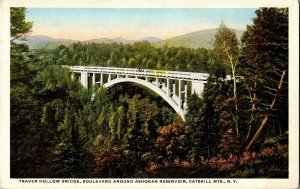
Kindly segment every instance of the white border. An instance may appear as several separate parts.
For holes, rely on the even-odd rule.
[[[153,0],[149,1],[145,0],[111,0],[40,0],[0,0],[0,27],[1,31],[0,44],[0,141],[0,161],[0,188],[81,188],[85,187],[90,188],[114,188],[118,187],[123,188],[178,188],[249,188],[298,188],[299,176],[299,4],[297,0],[215,0],[211,1],[183,0]],[[10,89],[9,48],[10,44],[9,39],[9,8],[18,6],[23,7],[70,7],[74,8],[78,7],[119,8],[205,8],[247,8],[270,7],[289,7],[289,101],[289,179],[236,179],[239,184],[143,184],[90,184],[86,185],[82,184],[23,184],[19,183],[19,179],[10,179],[9,166],[9,156],[10,152],[9,145],[10,144],[9,135],[10,124],[9,113],[10,102],[9,101]],[[213,179],[199,179],[202,180],[209,180],[213,181]],[[225,180],[233,180],[231,179],[222,179]]]

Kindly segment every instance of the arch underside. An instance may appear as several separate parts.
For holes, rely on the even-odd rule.
[[[185,119],[184,114],[184,110],[171,98],[173,97],[168,96],[165,91],[158,87],[154,84],[150,82],[146,81],[142,79],[132,78],[116,78],[118,79],[114,79],[108,82],[103,85],[105,88],[109,88],[119,83],[123,83],[128,82],[137,83],[142,85],[152,90],[163,98],[175,111],[184,121]],[[173,96],[178,98],[174,93]]]

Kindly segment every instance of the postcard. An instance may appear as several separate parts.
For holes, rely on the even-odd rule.
[[[0,115],[1,125],[1,157],[0,188],[229,188],[297,188],[299,179],[299,6],[297,1],[217,1],[209,2],[189,0],[185,1],[101,1],[13,1],[3,0],[1,4],[1,77]]]

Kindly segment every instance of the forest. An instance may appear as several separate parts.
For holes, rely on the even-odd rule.
[[[288,178],[288,60],[288,8],[259,8],[252,24],[248,26],[241,39],[237,39],[236,34],[222,22],[213,40],[211,49],[200,48],[196,49],[163,46],[158,48],[154,47],[148,42],[102,44],[77,42],[67,46],[62,45],[52,50],[46,49],[30,50],[26,44],[17,42],[22,40],[30,32],[34,22],[25,20],[26,8],[11,8],[10,85],[10,178]],[[79,81],[71,79],[69,70],[60,65],[85,65],[142,68],[210,73],[209,80],[201,96],[194,94],[188,99],[186,121],[182,120],[164,100],[152,91],[140,85],[128,83],[118,85],[110,89],[96,88],[87,89],[81,86]],[[225,75],[232,75],[232,80],[224,80]]]

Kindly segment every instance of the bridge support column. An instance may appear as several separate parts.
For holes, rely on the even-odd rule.
[[[88,88],[88,73],[86,72],[81,72],[81,74],[80,81],[82,85],[86,88]]]
[[[109,74],[108,77],[108,82],[112,81],[111,80],[111,74]]]
[[[173,94],[176,95],[176,84],[174,79],[173,82]]]
[[[184,91],[185,95],[186,100],[187,98],[187,97],[188,93],[187,95],[188,91],[187,86],[187,82],[185,81]]]
[[[103,73],[101,73],[100,78],[100,84],[102,87],[103,83]]]
[[[92,79],[92,86],[94,86],[96,82],[95,79],[96,81],[96,73],[91,73],[93,74]]]
[[[184,93],[185,97],[183,107],[184,111],[186,111],[187,107],[187,98],[188,96],[187,92],[188,94],[187,83],[185,80]]]
[[[155,85],[158,87],[159,87],[159,82],[157,76],[156,79]]]
[[[119,73],[118,75],[117,73],[117,79],[121,78],[120,77]]]
[[[145,81],[149,82],[149,77],[145,77]]]
[[[181,90],[182,86],[182,82],[183,81],[179,80],[179,92],[178,97],[179,95],[179,100],[178,104],[181,109],[182,107],[182,91]]]
[[[170,96],[170,82],[168,77],[166,81],[167,81],[167,96]]]

